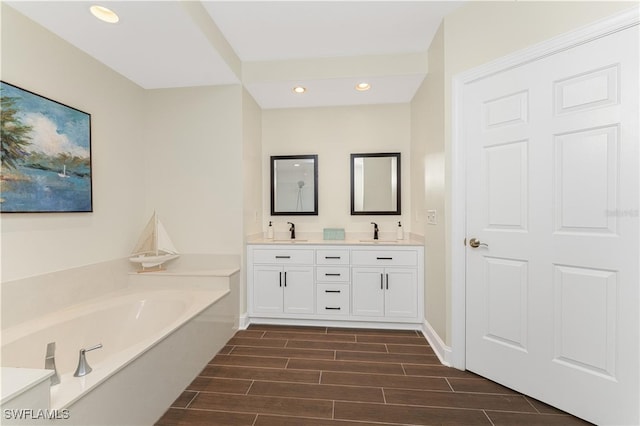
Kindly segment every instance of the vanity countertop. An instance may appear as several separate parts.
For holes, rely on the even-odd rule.
[[[368,246],[423,246],[423,242],[414,239],[390,240],[356,239],[334,240],[312,239],[307,239],[303,238],[294,240],[288,239],[275,239],[259,238],[253,240],[247,241],[247,244],[252,245],[293,245],[297,246],[302,245],[345,245]]]

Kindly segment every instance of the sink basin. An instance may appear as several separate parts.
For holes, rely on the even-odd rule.
[[[306,242],[309,240],[301,239],[287,239],[283,240],[273,240],[274,242],[279,243],[293,243]]]
[[[397,244],[398,242],[399,241],[393,240],[382,240],[366,239],[362,239],[359,241],[364,243],[383,244]]]

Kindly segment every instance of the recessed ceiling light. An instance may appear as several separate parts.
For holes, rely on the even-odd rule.
[[[111,10],[103,6],[94,5],[90,7],[91,13],[97,18],[105,22],[110,23],[116,23],[120,20],[117,14]]]
[[[306,88],[302,86],[296,86],[293,88],[293,92],[297,94],[301,94],[306,92]]]
[[[370,89],[371,87],[372,86],[368,83],[366,82],[359,82],[355,87],[356,90],[359,91],[366,91]]]

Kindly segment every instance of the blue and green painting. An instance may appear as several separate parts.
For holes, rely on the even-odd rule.
[[[0,82],[1,113],[0,154],[0,211],[20,213],[29,212],[92,212],[92,184],[90,115],[86,113],[4,82]]]

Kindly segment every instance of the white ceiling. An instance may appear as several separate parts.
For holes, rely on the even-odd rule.
[[[160,88],[243,83],[262,108],[278,108],[409,102],[427,73],[426,52],[443,17],[463,3],[456,1],[133,1],[28,1],[10,0],[5,3],[144,88]],[[119,15],[120,23],[108,24],[97,20],[89,13],[89,6],[97,3],[109,7]],[[356,92],[353,87],[361,80],[368,80],[373,87],[367,92]],[[292,87],[299,84],[309,89],[302,95],[293,94]]]

